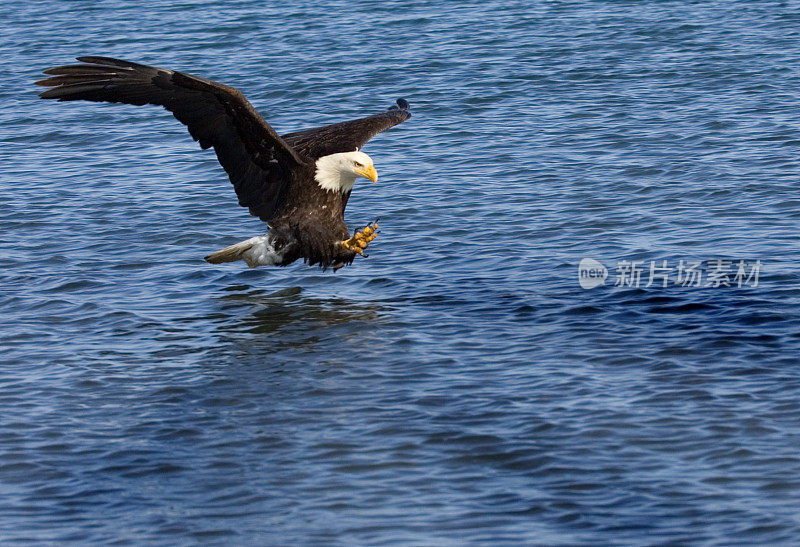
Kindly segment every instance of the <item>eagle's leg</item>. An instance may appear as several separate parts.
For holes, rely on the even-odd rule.
[[[376,238],[378,233],[378,220],[359,231],[356,231],[352,237],[347,240],[341,241],[340,244],[350,251],[366,257],[364,251],[370,242]]]

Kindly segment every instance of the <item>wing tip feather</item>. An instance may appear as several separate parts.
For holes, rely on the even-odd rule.
[[[141,65],[141,64],[105,56],[80,56],[75,58],[80,62],[94,65],[111,66],[117,68],[125,68],[129,69],[142,68],[150,68],[145,65]]]
[[[410,108],[410,104],[405,98],[399,98],[396,100],[396,104],[389,108],[390,111],[400,111],[406,114],[407,118],[411,118]]]

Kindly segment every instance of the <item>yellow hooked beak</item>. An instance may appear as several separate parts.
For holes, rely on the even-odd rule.
[[[378,176],[377,170],[375,169],[374,165],[368,165],[365,169],[361,170],[362,169],[356,169],[355,172],[359,175],[365,177],[373,182],[377,182]]]

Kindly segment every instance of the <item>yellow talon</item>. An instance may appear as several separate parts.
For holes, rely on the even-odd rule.
[[[338,243],[348,250],[355,253],[363,255],[363,250],[361,246],[351,240],[345,240]]]
[[[377,236],[377,221],[373,225],[369,225],[360,231],[355,232],[353,236],[347,240],[341,241],[339,243],[350,251],[366,257],[364,251],[372,240],[373,241]]]

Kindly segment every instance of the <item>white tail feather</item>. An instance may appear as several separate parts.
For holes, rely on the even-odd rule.
[[[230,246],[210,254],[205,257],[206,262],[214,264],[244,260],[251,267],[255,267],[261,265],[274,265],[279,264],[282,260],[282,256],[276,252],[270,243],[269,236],[257,236]]]
[[[251,239],[240,242],[210,254],[205,257],[205,260],[210,263],[215,264],[237,261],[243,258],[243,253],[251,248],[255,242],[253,240],[257,238],[251,238]]]

